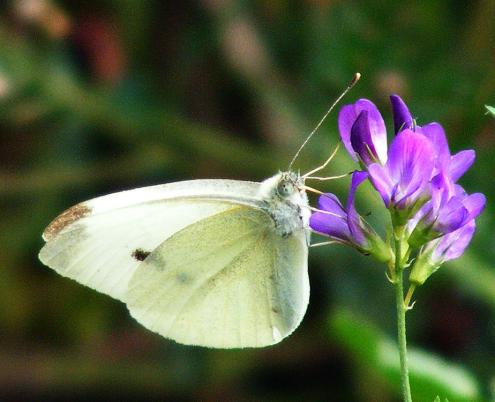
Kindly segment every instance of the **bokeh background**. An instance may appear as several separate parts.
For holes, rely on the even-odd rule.
[[[299,0],[293,1],[200,0],[196,1],[108,0],[4,0],[0,6],[0,396],[1,401],[129,400],[150,401],[399,401],[398,366],[394,347],[395,325],[393,289],[386,280],[383,266],[341,245],[310,250],[311,303],[303,323],[294,334],[276,346],[258,350],[210,350],[179,345],[147,331],[132,320],[122,304],[57,275],[38,261],[42,229],[62,210],[80,201],[115,191],[184,179],[213,177],[261,180],[286,167],[295,150],[357,70],[364,78],[346,98],[347,103],[366,96],[378,104],[391,128],[388,95],[397,92],[407,101],[419,124],[437,120],[445,126],[453,151],[476,148],[477,163],[460,182],[469,192],[480,191],[487,195],[488,207],[480,219],[474,242],[462,258],[446,265],[415,293],[416,306],[408,316],[413,400],[432,401],[437,394],[454,401],[493,401],[495,393],[495,255],[492,199],[495,191],[495,119],[485,114],[484,104],[495,104],[495,4],[494,0],[366,1]],[[338,140],[335,111],[304,151],[296,167],[304,171],[324,161]],[[379,201],[365,188],[359,195],[360,210],[379,223]],[[354,168],[342,150],[326,172],[337,175]],[[349,182],[344,179],[317,187],[343,195]]]

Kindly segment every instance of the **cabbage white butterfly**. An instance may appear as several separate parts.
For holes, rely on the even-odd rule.
[[[303,176],[289,171],[279,173],[261,183],[229,180],[193,180],[140,188],[99,197],[76,205],[59,215],[44,231],[43,238],[46,242],[39,254],[40,260],[60,274],[124,302],[132,316],[145,327],[179,343],[220,348],[261,347],[277,343],[295,330],[304,316],[309,300],[309,282],[307,268],[309,233],[308,224],[310,213],[304,180],[330,162],[335,151],[325,164]],[[291,166],[301,150],[335,105],[357,80],[358,76],[331,107],[294,156]]]

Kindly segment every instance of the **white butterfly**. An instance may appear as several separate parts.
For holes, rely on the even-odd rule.
[[[194,180],[141,188],[108,195],[78,204],[58,216],[44,231],[43,237],[46,242],[39,255],[41,261],[61,274],[126,303],[131,315],[145,327],[179,343],[222,348],[260,347],[275,344],[292,333],[303,319],[309,300],[309,284],[307,266],[310,209],[305,191],[304,179],[327,166],[336,153],[337,148],[323,165],[302,176],[289,171],[278,174],[260,183],[228,180]],[[329,109],[296,153],[289,166],[289,170],[302,149],[337,103],[360,78],[358,72],[349,86]]]
[[[303,185],[304,179],[292,172],[278,174],[261,183],[227,180],[194,180],[142,188],[111,194],[78,204],[64,212],[47,227],[43,234],[46,243],[39,255],[41,261],[61,274],[126,303],[131,315],[145,327],[179,343],[224,348],[260,347],[276,343],[294,331],[304,316],[309,300],[309,283],[307,269],[309,208]]]

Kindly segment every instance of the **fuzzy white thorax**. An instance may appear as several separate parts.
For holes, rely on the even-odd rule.
[[[264,203],[264,210],[271,216],[274,221],[277,233],[283,237],[287,237],[296,231],[308,228],[310,213],[307,196],[303,188],[304,183],[304,179],[297,174],[292,172],[281,172],[262,182],[259,192],[260,197]]]

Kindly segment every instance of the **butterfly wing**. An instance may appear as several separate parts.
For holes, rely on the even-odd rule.
[[[307,248],[304,230],[298,231],[285,238],[275,233],[272,219],[263,211],[246,206],[238,205],[186,227],[169,238],[153,251],[138,267],[131,278],[125,300],[132,316],[147,328],[180,343],[223,348],[260,347],[276,343],[293,332],[303,318],[309,300],[309,284],[307,272]]]
[[[41,261],[61,274],[117,299],[123,300],[129,280],[143,259],[166,239],[178,231],[209,216],[225,211],[240,203],[255,204],[260,183],[226,180],[194,180],[136,189],[112,194],[81,203],[64,212],[49,225],[42,236],[46,242],[39,255]]]

